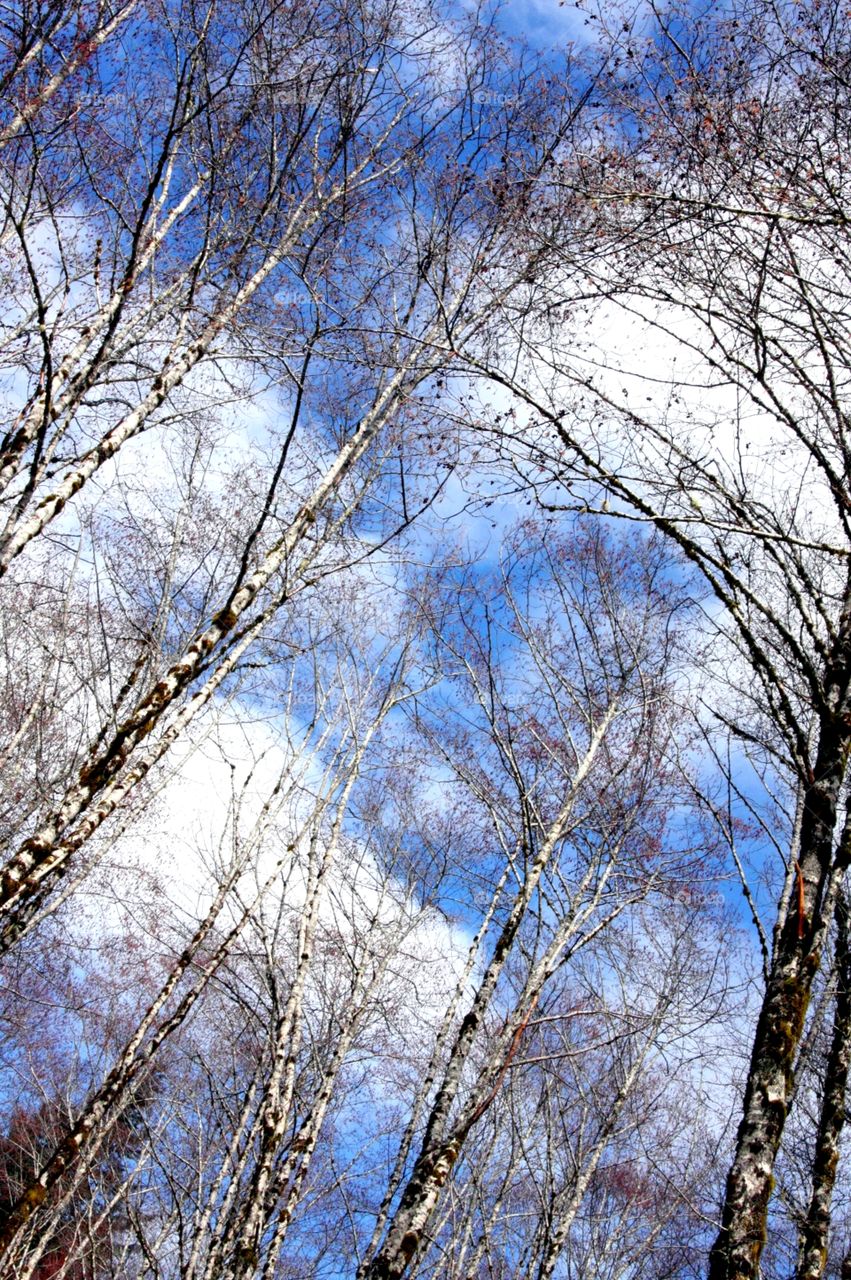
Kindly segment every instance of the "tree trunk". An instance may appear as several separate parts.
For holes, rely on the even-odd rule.
[[[710,1255],[709,1280],[755,1280],[766,1237],[768,1210],[773,1184],[773,1170],[785,1123],[793,1079],[793,1069],[824,934],[824,922],[830,911],[829,890],[833,872],[848,864],[848,828],[834,857],[834,836],[839,798],[845,775],[851,732],[849,728],[849,677],[851,673],[851,597],[847,596],[824,682],[824,697],[816,762],[806,789],[798,867],[800,895],[794,895],[778,938],[756,1031],[734,1158],[727,1179],[720,1230]]]
[[[825,1270],[831,1215],[831,1202],[839,1156],[839,1145],[845,1119],[845,1099],[851,1052],[851,939],[849,935],[849,909],[844,895],[840,893],[836,912],[837,934],[835,968],[837,987],[836,991],[832,1039],[828,1058],[812,1175],[812,1191],[806,1217],[800,1233],[798,1266],[795,1280],[820,1280]]]

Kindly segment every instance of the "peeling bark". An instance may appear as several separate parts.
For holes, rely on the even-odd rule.
[[[851,678],[851,596],[847,596],[824,682],[824,702],[818,748],[810,782],[805,794],[798,861],[803,885],[804,920],[794,894],[778,937],[755,1035],[735,1153],[726,1184],[720,1230],[710,1255],[709,1280],[756,1280],[767,1231],[768,1210],[774,1182],[773,1171],[787,1115],[793,1082],[796,1053],[800,1042],[813,981],[819,965],[824,935],[833,911],[832,896],[851,853],[847,828],[834,854],[834,843],[839,799],[846,772],[851,733],[849,725],[849,682]]]
[[[831,1203],[839,1157],[839,1145],[845,1121],[845,1099],[851,1055],[851,944],[848,903],[840,893],[836,911],[837,933],[835,966],[836,992],[832,1037],[828,1058],[812,1175],[812,1191],[806,1216],[800,1232],[796,1280],[820,1280],[825,1271],[831,1221]]]

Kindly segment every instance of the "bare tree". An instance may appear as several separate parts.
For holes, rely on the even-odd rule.
[[[471,1133],[493,1105],[516,1058],[521,1056],[549,981],[629,907],[666,878],[666,852],[654,838],[652,813],[665,785],[659,763],[668,731],[663,684],[672,671],[675,643],[663,568],[654,548],[636,548],[636,558],[617,558],[593,532],[572,543],[548,543],[528,524],[509,551],[501,587],[484,591],[480,606],[465,588],[461,629],[445,641],[472,698],[468,721],[480,718],[491,742],[485,751],[465,732],[448,759],[480,805],[503,854],[488,877],[489,888],[473,947],[481,956],[481,972],[459,1023],[447,1023],[440,1040],[441,1058],[431,1062],[360,1272],[367,1277],[403,1276],[431,1236],[431,1221]],[[487,1034],[488,1021],[498,1007],[504,1010],[497,1035]],[[580,1202],[588,1179],[578,1183],[565,1223]],[[557,1230],[549,1242],[553,1263],[563,1240]],[[668,855],[680,865],[689,852],[673,847]],[[504,642],[512,633],[523,643],[519,654]],[[424,1127],[420,1137],[414,1129],[421,1109]],[[623,1098],[636,1079],[627,1071]]]
[[[214,575],[203,562],[204,592],[183,591],[179,629],[174,633],[176,556],[211,513],[200,501],[174,514],[158,584],[157,619],[145,619],[136,657],[111,670],[104,715],[53,799],[27,821],[3,871],[4,946],[12,946],[100,825],[120,807],[196,715],[231,680],[247,649],[313,576],[357,555],[357,520],[371,491],[410,442],[416,456],[423,404],[416,395],[498,316],[538,262],[539,249],[513,241],[511,209],[493,193],[491,162],[511,137],[531,174],[544,166],[575,110],[556,92],[534,99],[532,76],[513,77],[514,103],[494,131],[486,111],[473,113],[481,157],[471,166],[461,162],[471,143],[467,115],[480,85],[499,81],[502,57],[487,32],[432,48],[428,16],[385,9],[360,17],[341,9],[317,44],[313,16],[294,28],[276,8],[239,17],[227,6],[163,25],[163,59],[137,81],[126,68],[109,80],[111,90],[126,82],[119,115],[125,146],[118,154],[79,133],[95,106],[73,104],[43,139],[36,122],[15,140],[8,171],[9,251],[30,298],[22,301],[8,336],[9,361],[27,369],[28,391],[5,446],[9,498],[5,563],[53,542],[57,520],[80,519],[85,496],[105,469],[152,448],[153,429],[168,442],[217,391],[240,377],[254,394],[261,374],[284,402],[258,453],[272,455],[252,501],[236,511]],[[70,144],[93,207],[83,232],[65,189],[53,190],[55,173]],[[156,69],[177,62],[173,101],[150,108]],[[102,552],[72,520],[60,537],[97,564]],[[457,53],[457,78],[423,110],[420,103]],[[396,529],[411,521],[404,471]],[[33,261],[30,245],[40,235],[48,241],[45,268]],[[37,355],[28,359],[33,326],[39,315]],[[126,167],[129,153],[145,167],[145,177]],[[130,28],[112,33],[103,57]],[[390,232],[379,233],[377,208]]]
[[[228,1280],[293,1276],[647,1276],[693,1273],[711,1221],[718,1138],[683,1102],[734,1021],[725,910],[707,885],[724,850],[756,928],[766,988],[712,1275],[755,1275],[807,1010],[849,854],[843,831],[849,705],[844,356],[842,181],[835,164],[842,40],[820,7],[756,5],[736,17],[655,11],[602,33],[583,68],[549,66],[500,39],[493,15],[387,3],[216,3],[22,8],[9,13],[0,140],[7,431],[0,445],[2,501],[4,860],[0,892],[6,1081],[23,1065],[48,1098],[15,1115],[0,1223],[5,1268],[19,1280],[85,1274]],[[153,830],[198,746],[230,717],[267,726],[253,773],[231,747],[226,811],[208,848],[193,836],[186,867],[151,868],[131,843]],[[504,480],[548,511],[495,533],[484,562],[432,545],[448,507],[471,509]],[[836,1059],[822,1117],[804,1252],[824,1249],[843,1065]],[[658,342],[670,368],[618,368],[600,329],[629,322]],[[799,161],[804,113],[822,148],[819,168]],[[631,538],[610,529],[611,513],[642,525]],[[48,1021],[62,1052],[33,1048]],[[92,977],[100,1000],[80,994],[77,972]],[[673,351],[690,353],[688,378],[674,370]],[[484,385],[512,394],[487,408]],[[784,466],[804,477],[790,498]],[[823,190],[834,213],[812,213]]]
[[[584,507],[655,525],[699,568],[722,610],[713,618],[733,698],[716,702],[719,715],[760,760],[764,778],[783,793],[786,826],[775,925],[761,930],[772,942],[735,1151],[710,1270],[712,1277],[755,1277],[765,1241],[774,1162],[781,1141],[809,999],[849,855],[844,819],[851,689],[849,658],[846,236],[844,169],[848,50],[838,6],[765,4],[695,15],[684,6],[651,7],[646,20],[592,12],[609,68],[592,144],[565,157],[562,172],[543,189],[541,231],[551,241],[549,222],[560,201],[583,201],[599,232],[598,266],[564,248],[565,280],[579,269],[596,278],[599,326],[558,321],[558,285],[538,295],[546,325],[520,374],[489,366],[494,377],[518,392],[533,414],[523,431],[500,424],[505,448],[546,505]],[[650,367],[639,354],[649,344],[659,355]]]

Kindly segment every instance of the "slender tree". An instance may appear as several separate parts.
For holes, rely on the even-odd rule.
[[[220,557],[192,570],[181,553],[212,514],[201,499],[177,509],[163,538],[154,617],[134,620],[141,633],[118,669],[109,642],[109,690],[98,725],[50,802],[25,822],[2,873],[3,947],[12,947],[99,828],[122,805],[193,719],[231,679],[249,647],[316,574],[351,559],[367,497],[395,458],[403,462],[397,517],[385,517],[383,538],[410,522],[405,452],[422,453],[420,392],[498,317],[538,263],[538,247],[514,240],[510,204],[494,190],[493,165],[508,147],[531,175],[544,167],[578,106],[558,92],[543,95],[532,72],[505,72],[489,31],[446,43],[460,58],[458,83],[431,99],[443,68],[425,14],[329,12],[317,39],[315,16],[225,8],[134,16],[92,52],[121,144],[104,135],[99,103],[71,98],[41,135],[39,113],[10,146],[6,206],[16,302],[5,345],[10,363],[26,370],[27,393],[2,446],[8,499],[4,565],[39,562],[56,538],[96,567],[104,554],[86,502],[107,469],[136,464],[156,446],[190,453],[196,495],[199,475],[209,482],[211,448],[190,426],[225,386],[277,397],[273,421],[258,451],[268,464],[258,476],[233,477],[252,497],[234,511]],[[498,84],[505,73],[515,90],[510,111],[496,123],[475,102],[480,85]],[[152,57],[144,73],[125,56],[129,39],[151,42]],[[170,101],[154,95],[162,75],[174,89]],[[193,576],[175,600],[174,574]],[[39,236],[47,245],[40,260],[31,246]]]
[[[763,999],[754,1034],[742,1114],[710,1270],[713,1279],[756,1276],[766,1235],[775,1159],[781,1142],[810,995],[850,853],[843,820],[851,706],[847,411],[847,246],[843,155],[847,154],[847,28],[836,5],[757,5],[697,13],[677,5],[651,9],[648,24],[594,11],[590,20],[607,52],[606,88],[599,93],[596,145],[566,158],[542,203],[541,233],[561,200],[582,200],[599,227],[598,266],[584,260],[583,271],[596,277],[599,326],[559,320],[558,282],[539,296],[546,329],[519,378],[490,365],[491,374],[521,394],[533,415],[522,431],[500,423],[507,454],[549,507],[565,506],[565,485],[576,505],[649,523],[669,537],[702,572],[720,607],[713,620],[734,697],[718,713],[762,760],[786,795],[787,835],[774,924]],[[637,350],[651,344],[658,362],[642,366]],[[577,266],[569,245],[565,247],[566,281]]]

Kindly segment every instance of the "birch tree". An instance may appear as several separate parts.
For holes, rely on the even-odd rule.
[[[0,448],[4,711],[0,971],[5,981],[7,1081],[22,1065],[60,1107],[6,1189],[0,1222],[4,1267],[19,1280],[83,1272],[224,1280],[349,1273],[362,1280],[419,1275],[652,1273],[647,1258],[690,1267],[705,1215],[708,1156],[670,1095],[707,1050],[695,1027],[724,1020],[721,938],[698,928],[724,911],[692,882],[713,877],[718,838],[684,762],[695,721],[688,629],[696,625],[696,564],[729,612],[716,626],[732,686],[726,719],[802,796],[798,842],[788,856],[768,989],[803,998],[832,914],[840,860],[821,867],[843,792],[823,787],[823,768],[845,769],[838,538],[761,503],[740,475],[697,459],[672,403],[639,417],[608,384],[579,370],[588,295],[615,297],[623,310],[676,304],[704,319],[690,275],[680,297],[654,257],[635,258],[640,237],[683,232],[673,262],[705,285],[688,203],[624,199],[594,126],[618,137],[617,177],[641,162],[647,104],[631,102],[610,40],[610,75],[512,49],[485,10],[461,17],[427,5],[169,4],[24,8],[9,13],[0,137],[6,429]],[[229,807],[212,848],[190,847],[204,873],[194,906],[179,905],[181,867],[149,868],[131,858],[200,744],[230,717],[267,728],[277,772],[258,800],[232,758]],[[498,465],[548,505],[551,524],[515,520],[487,567],[445,542],[495,440]],[[622,540],[577,514],[603,510],[601,494],[650,528]],[[488,440],[480,391],[506,387],[535,414],[503,413]],[[666,1146],[649,1113],[661,1091],[683,1150]],[[63,1053],[35,1051],[38,1028],[55,1020]],[[47,996],[62,965],[94,984],[88,997],[69,979]],[[671,917],[669,957],[643,941]],[[791,348],[783,376],[809,384]],[[743,655],[759,678],[740,681]]]
[[[665,839],[653,833],[654,804],[666,786],[660,762],[668,729],[662,686],[675,665],[675,628],[667,629],[665,572],[653,548],[636,548],[637,564],[611,554],[593,533],[548,546],[532,525],[522,527],[508,554],[501,589],[484,593],[483,620],[467,598],[457,639],[449,632],[449,650],[491,740],[486,756],[465,733],[449,760],[481,806],[503,853],[488,879],[493,885],[470,955],[481,955],[481,972],[469,996],[459,986],[459,1023],[446,1023],[441,1038],[441,1058],[431,1063],[359,1273],[370,1278],[403,1276],[432,1237],[432,1220],[470,1135],[497,1097],[553,975],[667,876]],[[520,637],[523,648],[497,667],[501,628]],[[502,1018],[499,1032],[482,1043],[482,1034],[498,1008]],[[669,857],[684,866],[691,851],[673,847]],[[549,1240],[554,1263],[562,1241]],[[412,1125],[421,1111],[421,1136]],[[576,1208],[587,1181],[576,1190]]]
[[[214,402],[268,390],[275,404],[257,453],[267,461],[260,478],[233,476],[252,499],[225,512],[233,527],[211,577],[207,558],[180,600],[184,615],[175,631],[173,581],[193,520],[198,540],[212,511],[201,503],[176,513],[154,611],[120,671],[112,667],[104,715],[50,801],[25,820],[3,871],[4,948],[14,945],[98,830],[129,798],[188,725],[232,680],[248,649],[316,575],[369,550],[356,542],[368,495],[382,480],[383,539],[412,520],[405,475],[391,500],[386,481],[397,459],[428,457],[432,478],[410,496],[420,504],[441,484],[432,425],[424,428],[428,390],[465,344],[479,342],[539,263],[539,249],[513,237],[511,202],[494,187],[493,167],[508,147],[532,177],[570,126],[581,99],[554,89],[542,95],[534,68],[513,72],[490,32],[448,33],[442,47],[431,46],[427,13],[329,11],[318,38],[313,14],[223,8],[127,17],[90,55],[107,88],[121,147],[103,138],[99,105],[73,97],[79,78],[69,72],[68,103],[58,95],[9,143],[6,246],[17,303],[7,336],[8,361],[27,385],[4,446],[8,501],[4,565],[40,563],[47,547],[66,546],[87,561],[104,553],[83,536],[85,504],[118,467],[143,465],[158,440],[170,449],[176,439],[202,475],[210,474],[210,448],[182,434]],[[475,95],[502,77],[512,86],[511,106],[495,123]],[[151,40],[152,61],[144,72],[125,55],[131,41]],[[163,76],[171,96],[151,98]]]
[[[728,654],[716,711],[767,768],[766,778],[783,791],[786,814],[774,919],[759,926],[770,943],[764,999],[756,1026],[740,1124],[710,1268],[713,1279],[756,1276],[766,1236],[773,1168],[782,1137],[811,990],[849,857],[844,815],[849,718],[847,361],[845,167],[847,148],[847,28],[837,5],[767,5],[696,14],[678,6],[652,7],[647,30],[627,16],[590,12],[608,55],[608,90],[599,94],[596,142],[571,156],[547,190],[550,202],[583,200],[600,231],[599,271],[587,260],[582,268],[596,278],[601,331],[558,321],[558,286],[539,295],[546,334],[520,378],[490,370],[519,393],[531,414],[524,431],[501,425],[507,451],[546,504],[609,511],[657,527],[699,567],[719,608],[716,635]],[[605,342],[604,327],[617,327],[622,341]],[[577,266],[565,245],[566,281]],[[654,367],[639,354],[648,347],[659,354]]]
[[[207,894],[209,906],[188,938],[181,921],[159,921],[154,936],[158,948],[168,946],[167,958],[149,975],[146,1006],[116,1029],[114,1050],[95,1026],[88,1029],[89,1088],[80,1079],[67,1098],[67,1132],[38,1160],[29,1182],[18,1183],[2,1220],[6,1265],[21,1276],[35,1275],[71,1205],[91,1203],[93,1177],[105,1203],[94,1213],[94,1238],[114,1225],[115,1204],[138,1227],[116,1243],[119,1273],[141,1243],[167,1275],[173,1260],[165,1243],[177,1229],[188,1251],[179,1261],[185,1275],[255,1274],[262,1239],[271,1220],[275,1228],[266,1268],[273,1270],[344,1060],[369,1011],[369,998],[419,919],[389,872],[383,884],[365,868],[354,884],[341,828],[373,737],[404,693],[405,644],[394,641],[391,661],[374,652],[372,669],[341,632],[336,661],[316,666],[316,654],[308,649],[307,664],[313,667],[312,716],[299,736],[298,717],[291,718],[287,766],[251,820],[237,803],[225,826]],[[353,892],[373,898],[361,919],[350,919],[340,942],[352,952],[334,968],[323,990],[335,1003],[326,1045],[303,1048],[321,954],[332,947],[333,920],[329,879],[342,876]],[[192,1080],[213,1092],[246,1088],[236,1114],[229,1112],[213,1142],[208,1105],[205,1111],[198,1189],[185,1179],[191,1160]],[[139,1150],[120,1161],[116,1188],[104,1190],[100,1173],[132,1111]],[[206,1044],[215,1027],[236,1057],[250,1076],[244,1083],[228,1079],[227,1056],[215,1074]],[[66,1248],[68,1263],[85,1261],[86,1236]],[[304,1060],[313,1057],[316,1096],[305,1095]],[[333,995],[333,983],[350,982],[345,1007]],[[182,1081],[176,1073],[193,1054],[197,1059]],[[226,1026],[218,1021],[230,1002],[237,1002]],[[154,1190],[167,1207],[151,1214]],[[149,1115],[138,1102],[149,1091]],[[198,1069],[209,1061],[209,1076]]]

